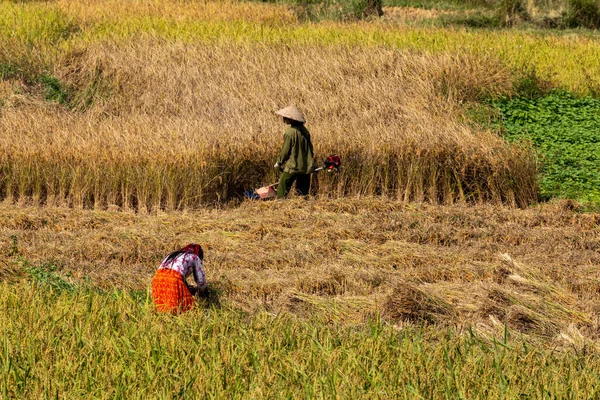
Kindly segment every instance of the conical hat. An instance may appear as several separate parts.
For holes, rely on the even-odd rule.
[[[302,122],[302,123],[306,122],[303,114],[296,106],[292,105],[290,105],[274,113],[276,114],[290,119],[295,121]]]

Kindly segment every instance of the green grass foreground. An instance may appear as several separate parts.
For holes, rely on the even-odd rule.
[[[302,321],[287,314],[275,315],[264,313],[245,315],[227,308],[198,310],[179,317],[155,314],[146,296],[124,292],[103,292],[90,288],[2,282],[0,286],[0,398],[276,398],[518,398],[596,398],[600,393],[597,383],[600,360],[596,354],[557,351],[512,339],[496,342],[481,338],[467,330],[460,334],[453,328],[397,328],[382,324],[376,318],[359,326],[340,326],[316,319]]]

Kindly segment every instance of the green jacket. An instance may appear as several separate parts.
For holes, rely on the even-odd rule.
[[[284,171],[293,174],[311,174],[314,170],[314,163],[313,146],[311,142],[310,133],[303,124],[294,124],[284,132],[284,143],[277,161],[284,169]]]

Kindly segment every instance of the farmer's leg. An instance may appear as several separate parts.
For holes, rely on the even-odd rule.
[[[309,193],[311,180],[311,176],[312,175],[308,174],[297,175],[296,186],[296,190],[299,195],[307,196]]]
[[[277,197],[278,199],[283,198],[288,194],[294,181],[295,181],[296,177],[292,175],[287,172],[283,172],[280,179],[277,189]]]

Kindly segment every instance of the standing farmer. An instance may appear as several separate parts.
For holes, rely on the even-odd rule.
[[[277,170],[283,170],[277,189],[277,199],[285,197],[289,192],[293,183],[296,182],[296,191],[301,195],[305,196],[309,194],[310,184],[310,174],[314,171],[313,148],[311,141],[310,133],[304,125],[305,119],[301,111],[293,105],[291,105],[276,112],[276,114],[283,117],[283,122],[291,126],[284,132],[284,142],[277,163],[273,166]]]

